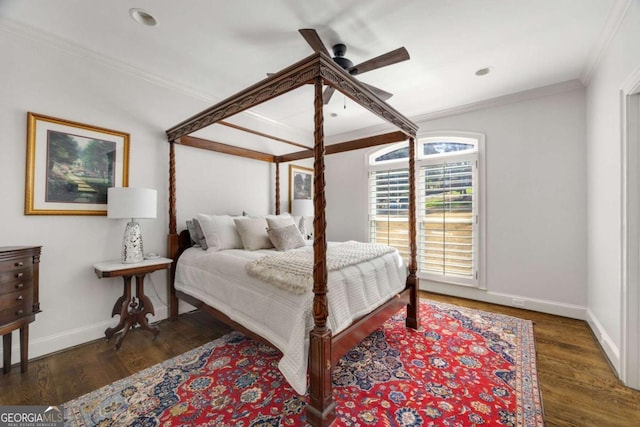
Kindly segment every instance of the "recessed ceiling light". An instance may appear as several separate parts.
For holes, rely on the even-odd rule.
[[[475,72],[476,77],[477,76],[483,76],[489,74],[492,68],[493,67],[487,67],[479,69]]]
[[[151,14],[144,10],[136,8],[129,9],[130,16],[137,22],[143,25],[148,26],[155,26],[159,23],[157,21]]]

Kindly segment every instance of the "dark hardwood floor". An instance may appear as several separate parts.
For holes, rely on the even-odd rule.
[[[621,426],[640,427],[640,392],[623,386],[613,372],[585,322],[551,315],[446,296],[422,293],[422,297],[473,308],[511,315],[533,321],[537,349],[539,377],[547,426],[606,427]],[[14,366],[10,374],[0,375],[0,405],[57,405],[203,344],[228,332],[228,328],[202,313],[183,314],[177,322],[163,321],[159,323],[161,334],[153,341],[150,334],[138,328],[130,332],[119,351],[114,351],[114,343],[100,340],[30,361],[28,372],[21,375],[19,365]]]

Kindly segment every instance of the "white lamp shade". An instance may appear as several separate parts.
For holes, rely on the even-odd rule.
[[[156,218],[157,214],[157,191],[153,189],[125,187],[113,187],[108,189],[107,201],[108,207],[108,212],[107,217],[113,219],[130,218],[128,219],[139,218]]]
[[[314,216],[314,207],[313,200],[307,199],[292,199],[291,213],[293,216],[312,217]]]

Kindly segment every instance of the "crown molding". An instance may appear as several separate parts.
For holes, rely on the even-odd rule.
[[[553,95],[584,88],[584,85],[577,79],[567,81],[553,84],[510,94],[484,100],[420,115],[413,117],[413,121],[417,123],[428,121],[475,111],[482,109],[491,108]]]
[[[84,47],[72,41],[60,38],[31,27],[0,16],[0,30],[6,31],[40,44],[45,45],[74,56],[85,58],[120,72],[145,81],[157,86],[177,92],[192,98],[212,105],[221,100],[217,97],[200,89],[194,88],[128,64],[114,58]],[[475,111],[486,108],[518,102],[572,90],[583,88],[583,84],[578,79],[564,82],[450,108],[419,115],[410,118],[414,123],[418,123]],[[242,123],[248,126],[250,122],[259,122],[262,128],[266,125],[276,127],[288,137],[295,140],[305,140],[305,136],[298,130],[282,122],[270,119],[252,111],[248,110],[238,115]],[[386,124],[374,126],[327,137],[327,143],[331,143],[343,141],[387,131],[392,128]],[[617,29],[629,5],[634,0],[617,0],[608,21],[617,23],[606,26]],[[617,17],[614,21],[613,16]]]
[[[606,53],[624,18],[633,0],[616,0],[609,13],[607,20],[598,40],[595,45],[590,54],[586,65],[581,74],[580,79],[585,86],[587,86]]]
[[[53,48],[70,55],[91,60],[115,70],[143,80],[153,84],[179,92],[196,99],[210,103],[216,102],[219,100],[212,95],[198,89],[186,86],[161,76],[131,65],[104,54],[87,48],[67,39],[64,39],[3,17],[0,17],[0,29],[11,33],[37,43]]]
[[[459,106],[423,114],[417,116],[409,117],[413,122],[419,125],[425,122],[467,113],[489,108],[497,107],[530,100],[576,90],[584,89],[585,86],[577,79],[567,81],[558,83],[515,93],[471,103]],[[358,130],[340,134],[328,138],[328,142],[332,143],[380,133],[387,131],[391,128],[387,125],[377,125]],[[417,135],[420,136],[420,130]]]
[[[0,16],[0,31],[5,31],[35,43],[49,47],[73,56],[90,60],[102,66],[108,67],[116,71],[147,82],[156,86],[176,92],[210,105],[216,104],[222,99],[200,89],[186,85],[124,62],[99,52],[87,48],[67,39],[61,38],[31,27]],[[299,131],[284,123],[271,119],[253,111],[248,110],[237,115],[241,123],[250,127],[252,122],[257,123],[262,130],[266,126],[277,127],[279,131],[286,133],[286,137],[293,139],[303,139],[307,137]]]

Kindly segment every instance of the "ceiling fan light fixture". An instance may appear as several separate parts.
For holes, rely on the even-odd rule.
[[[130,16],[137,22],[142,25],[149,26],[154,26],[158,25],[158,21],[148,12],[142,9],[137,8],[133,8],[129,10]]]
[[[343,69],[347,70],[354,65],[352,61],[345,57],[346,52],[347,48],[345,44],[339,43],[333,46],[332,49],[334,54],[333,61],[339,65]]]
[[[352,61],[344,57],[337,56],[333,58],[333,61],[339,65],[343,69],[347,70],[352,67],[354,65]]]
[[[355,65],[345,56],[348,47],[342,43],[338,43],[332,46],[333,54],[333,61],[351,75],[357,75],[410,59],[408,51],[403,47],[388,52]],[[315,29],[300,29],[299,32],[315,52],[330,55],[323,42]],[[386,100],[390,98],[392,94],[370,85],[360,82],[366,88],[381,99]],[[323,92],[323,101],[325,105],[329,102],[336,88],[329,86]]]

